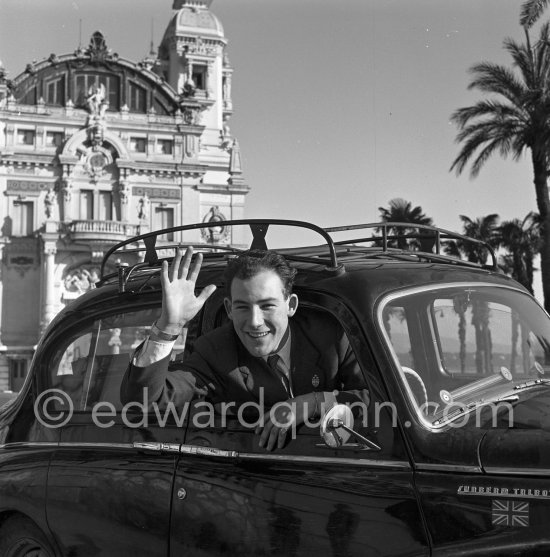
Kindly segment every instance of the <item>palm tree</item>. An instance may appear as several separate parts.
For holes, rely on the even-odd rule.
[[[475,360],[478,373],[489,372],[491,368],[492,342],[489,326],[489,309],[486,301],[472,298],[472,314],[471,321],[475,331],[476,345],[476,353]],[[498,233],[498,214],[489,214],[489,215],[472,219],[464,215],[460,215],[463,225],[463,234],[471,238],[485,242],[494,248],[498,245],[499,238]],[[458,240],[447,243],[446,252],[452,255],[465,257],[470,262],[481,264],[486,262],[488,251],[482,244]],[[466,350],[465,345],[465,308],[461,311],[454,310],[459,314],[458,335],[460,346],[461,367],[464,371]]]
[[[499,239],[498,232],[498,226],[499,214],[490,214],[486,216],[473,219],[464,215],[459,216],[463,224],[463,234],[469,237],[486,243],[494,248],[498,246]],[[458,240],[447,243],[446,250],[450,255],[465,257],[470,262],[481,264],[485,264],[489,251],[483,245],[466,241]]]
[[[498,237],[499,245],[505,249],[507,253],[501,256],[501,269],[528,289],[533,295],[534,261],[540,241],[538,215],[531,211],[522,221],[515,219],[503,222],[498,228]]]
[[[413,225],[432,225],[434,220],[424,214],[423,209],[419,206],[413,207],[412,203],[402,198],[395,198],[389,201],[389,208],[379,207],[380,215],[382,221],[388,223],[410,223]],[[411,245],[416,245],[418,248],[418,243],[414,243],[409,244],[403,234],[415,229],[412,225],[410,230],[402,227],[389,227],[390,234],[398,236],[397,245],[400,249],[406,249]]]
[[[505,67],[485,62],[472,66],[473,78],[468,88],[476,88],[483,92],[496,95],[496,99],[483,100],[472,106],[458,109],[451,117],[459,128],[457,142],[462,143],[462,148],[451,166],[459,175],[473,158],[470,175],[476,176],[487,160],[497,151],[504,157],[511,153],[517,161],[525,151],[530,151],[538,210],[540,217],[540,248],[543,289],[546,309],[550,311],[550,198],[547,181],[550,168],[550,23],[541,26],[539,39],[533,47],[526,31],[526,44],[519,44],[508,38],[503,44],[513,58],[514,65],[519,71],[519,75]]]
[[[529,28],[539,19],[543,12],[549,4],[549,0],[527,0],[521,5],[520,18],[520,24],[524,27]]]

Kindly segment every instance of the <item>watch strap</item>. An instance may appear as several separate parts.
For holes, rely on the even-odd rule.
[[[165,341],[175,341],[179,337],[180,333],[174,334],[168,333],[158,328],[156,321],[151,325],[150,333],[155,335],[159,339]]]

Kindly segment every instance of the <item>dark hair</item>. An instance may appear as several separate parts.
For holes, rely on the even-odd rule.
[[[229,261],[224,274],[224,281],[227,294],[231,297],[231,285],[234,278],[238,278],[242,280],[250,279],[265,270],[274,271],[280,278],[283,284],[283,292],[286,299],[292,294],[292,289],[296,273],[296,269],[292,268],[283,256],[273,251],[257,250],[249,250],[242,253],[237,257]]]

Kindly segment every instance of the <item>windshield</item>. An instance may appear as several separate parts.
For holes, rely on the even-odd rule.
[[[550,380],[550,320],[545,312],[529,295],[513,289],[481,284],[459,284],[432,288],[416,289],[389,296],[382,301],[378,312],[379,324],[392,352],[398,368],[400,379],[409,402],[423,422],[432,428],[446,424],[458,414],[481,404],[516,399],[531,390],[544,387],[546,380]]]

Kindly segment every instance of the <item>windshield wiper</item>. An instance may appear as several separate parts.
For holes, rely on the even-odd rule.
[[[498,397],[483,398],[469,403],[450,412],[443,417],[432,422],[432,425],[436,426],[451,422],[480,407],[487,405],[492,405],[504,402],[517,402],[519,399],[519,395],[512,393],[508,393]]]
[[[505,393],[498,396],[479,399],[463,405],[463,406],[455,409],[444,416],[432,422],[432,425],[436,426],[451,422],[480,407],[487,405],[508,402],[514,403],[519,401],[519,396],[517,393],[536,387],[550,385],[550,379],[537,379],[529,380],[517,385]]]
[[[537,379],[529,380],[519,384],[515,385],[513,389],[515,392],[520,391],[527,390],[533,387],[544,385],[550,385],[550,379],[537,378]]]

